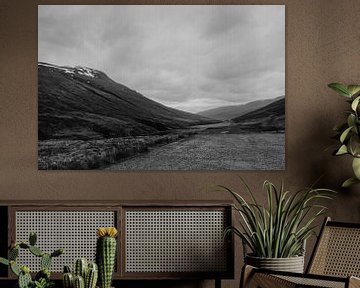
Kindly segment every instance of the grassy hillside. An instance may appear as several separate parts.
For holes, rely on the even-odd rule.
[[[205,124],[211,122],[208,118],[170,108],[149,99],[125,86],[115,82],[108,77],[103,72],[83,67],[62,67],[44,63],[38,63],[38,134],[39,140],[60,139],[76,139],[81,140],[110,138],[127,136],[150,135],[161,133],[174,129],[184,128],[192,125]]]
[[[221,120],[227,120],[242,116],[243,115],[255,110],[259,109],[268,105],[275,101],[276,101],[284,97],[285,96],[283,96],[271,99],[258,100],[246,103],[247,104],[229,106],[225,106],[207,110],[198,113],[198,114],[209,118]]]
[[[237,124],[233,129],[247,130],[256,131],[285,131],[285,99],[283,98],[264,107],[235,118],[231,120]]]

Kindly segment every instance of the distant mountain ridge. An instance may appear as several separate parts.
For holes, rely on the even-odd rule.
[[[38,134],[39,140],[56,139],[100,139],[116,137],[144,135],[159,133],[173,129],[180,129],[193,125],[206,124],[214,121],[200,115],[193,114],[168,107],[145,97],[141,94],[127,87],[112,80],[103,72],[90,68],[78,66],[74,67],[62,66],[39,62],[38,67]]]
[[[273,102],[264,107],[258,109],[248,113],[236,118],[232,119],[233,123],[237,123],[236,128],[237,129],[253,131],[285,131],[285,99],[281,97],[281,99]]]
[[[250,112],[255,110],[266,106],[271,103],[283,98],[285,97],[283,96],[282,96],[270,99],[265,99],[252,101],[244,104],[228,106],[224,106],[203,111],[202,111],[196,114],[214,119],[221,120],[227,120],[242,116],[243,115]]]

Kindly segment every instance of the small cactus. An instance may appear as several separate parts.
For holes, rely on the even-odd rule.
[[[41,270],[35,275],[35,280],[39,280],[38,281],[42,279],[42,278],[45,279],[50,279],[50,276],[51,274],[48,268],[45,268]]]
[[[6,265],[10,266],[10,268],[15,275],[18,276],[18,284],[19,288],[40,287],[49,287],[52,283],[50,280],[50,273],[49,268],[53,257],[59,256],[64,253],[63,249],[59,249],[50,254],[44,252],[36,246],[37,237],[35,233],[30,233],[29,240],[29,244],[23,242],[17,243],[12,239],[8,252],[8,259],[0,257],[0,263]],[[19,254],[19,249],[23,249],[27,250],[34,255],[41,258],[41,264],[40,262],[41,270],[35,275],[35,281],[33,281],[30,274],[30,270],[28,266],[22,266],[21,268],[17,265],[16,260]]]
[[[28,288],[29,286],[32,282],[32,280],[31,276],[29,272],[30,272],[29,268],[27,266],[23,266],[21,269],[21,271],[18,278],[18,284],[19,288]]]
[[[63,269],[63,273],[71,273],[71,268],[69,266],[65,265]]]
[[[97,228],[97,235],[100,237],[97,239],[96,254],[96,259],[99,270],[99,280],[101,288],[110,288],[111,286],[112,276],[114,269],[116,254],[116,241],[117,231],[115,227],[109,227],[103,228]]]
[[[75,285],[72,287],[77,288],[85,288],[85,285],[84,280],[82,276],[77,275],[77,276],[74,277],[73,285]]]
[[[63,285],[64,288],[73,288],[74,286],[74,277],[72,273],[71,272],[68,272],[64,273],[62,277]]]
[[[19,276],[20,272],[21,272],[20,268],[19,268],[14,260],[12,260],[10,262],[9,261],[10,267],[13,273],[17,276]]]
[[[39,257],[43,256],[44,252],[41,251],[38,247],[34,246],[32,246],[32,245],[28,248],[31,253],[36,256]]]
[[[98,275],[98,269],[96,263],[88,262],[86,258],[77,258],[74,264],[74,272],[72,273],[69,266],[64,266],[63,281],[63,288],[95,288],[97,283]],[[79,285],[77,286],[74,285]]]
[[[96,263],[89,263],[87,273],[86,271],[85,284],[85,288],[95,288],[96,286],[97,281],[98,277],[98,267]]]
[[[9,250],[8,253],[9,260],[13,260],[15,261],[19,254],[19,246],[15,246],[15,247]]]
[[[57,257],[64,253],[64,249],[59,249],[55,250],[55,251],[51,253],[51,257]]]
[[[41,258],[41,262],[40,263],[41,269],[49,269],[52,261],[52,258],[50,254],[46,253],[44,253]]]
[[[22,243],[19,244],[19,247],[23,249],[29,249],[30,246],[27,244],[22,242]]]
[[[29,236],[29,243],[31,246],[35,246],[37,241],[37,234],[35,232],[31,232]]]
[[[88,266],[88,262],[86,258],[78,258],[75,262],[74,269],[74,273],[76,276],[80,276],[84,279],[85,279],[86,273]]]

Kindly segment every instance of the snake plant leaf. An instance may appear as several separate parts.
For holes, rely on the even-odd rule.
[[[360,183],[360,180],[355,177],[352,177],[348,179],[342,183],[342,187],[345,188],[347,188],[353,185],[358,184]]]
[[[343,155],[348,153],[348,149],[347,149],[346,145],[342,145],[338,150],[336,153],[336,155]]]
[[[349,85],[348,84],[347,89],[350,95],[351,96],[358,95],[356,94],[360,93],[360,85]]]
[[[282,183],[280,190],[269,181],[265,181],[263,186],[267,196],[267,202],[264,206],[251,197],[249,203],[239,194],[225,187],[221,187],[233,196],[237,203],[234,208],[240,215],[239,228],[233,227],[227,229],[227,232],[232,232],[243,240],[244,245],[248,246],[256,257],[290,257],[300,255],[303,243],[313,232],[314,227],[313,223],[318,216],[324,211],[323,206],[317,205],[317,200],[327,199],[331,199],[330,194],[335,191],[324,189],[314,189],[313,187],[302,189],[294,193],[285,190]],[[254,194],[247,185],[244,190],[246,194]],[[310,210],[315,214],[311,218],[309,212]]]
[[[356,97],[352,102],[351,107],[353,111],[357,111],[356,110],[359,104],[360,98],[360,96]]]
[[[340,137],[341,144],[342,142],[343,144],[346,139],[350,131],[352,130],[353,126],[348,127],[346,130],[344,130]]]
[[[340,83],[331,83],[327,85],[329,86],[328,87],[332,89],[338,93],[339,94],[346,97],[350,98],[351,96],[350,92],[348,90],[347,86]]]
[[[352,164],[352,166],[354,173],[356,177],[356,178],[360,180],[360,158],[354,157]]]

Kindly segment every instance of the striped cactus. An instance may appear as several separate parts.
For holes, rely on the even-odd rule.
[[[72,274],[70,267],[64,265],[63,278],[63,288],[95,288],[97,283],[98,275],[98,268],[96,263],[92,263],[87,264],[88,262],[86,258],[77,258],[74,264],[74,271]]]
[[[74,277],[72,273],[70,272],[66,272],[68,273],[64,273],[62,277],[63,285],[64,288],[73,288],[74,286]]]
[[[99,283],[100,288],[110,288],[111,286],[112,276],[114,269],[116,254],[116,240],[117,232],[116,228],[112,227],[105,228],[97,228],[97,234],[99,237],[97,240],[96,255],[96,259],[99,271]]]
[[[88,262],[86,258],[78,258],[75,262],[74,269],[74,273],[76,276],[80,276],[84,279],[85,279],[87,268],[88,270]]]
[[[73,286],[75,288],[85,288],[85,285],[84,280],[82,276],[77,275],[77,276],[74,277]]]
[[[85,288],[95,288],[96,286],[97,281],[98,277],[98,267],[96,263],[89,263],[88,268],[86,273],[85,282]]]

